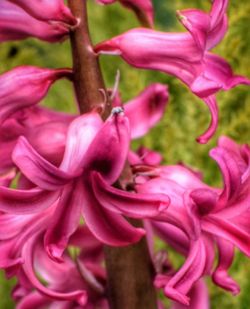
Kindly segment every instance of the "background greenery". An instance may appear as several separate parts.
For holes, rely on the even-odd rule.
[[[208,156],[209,149],[216,145],[217,139],[222,134],[230,136],[240,143],[249,143],[250,121],[250,92],[248,87],[240,86],[228,92],[217,95],[220,112],[219,128],[215,137],[206,145],[196,143],[195,138],[204,131],[208,124],[209,116],[205,105],[187,90],[187,88],[176,79],[157,72],[142,71],[131,68],[117,57],[102,57],[101,62],[107,86],[112,87],[117,69],[121,71],[120,91],[125,102],[140,92],[144,87],[153,82],[161,82],[169,85],[170,95],[170,102],[165,117],[157,127],[152,130],[150,135],[134,143],[134,147],[142,144],[162,152],[164,156],[165,163],[172,164],[179,162],[184,162],[203,171],[205,179],[209,184],[220,185],[221,181],[217,166]],[[20,42],[11,42],[0,45],[0,73],[21,64],[28,64],[54,68],[59,67],[71,67],[70,47],[68,42],[51,45],[31,39]],[[231,0],[229,10],[230,29],[224,41],[216,48],[215,52],[225,57],[237,73],[250,77],[250,35],[249,26],[250,2],[245,1]],[[118,4],[107,7],[98,6],[93,1],[89,1],[90,23],[94,43],[106,39],[138,25],[132,13],[125,10]],[[212,308],[234,308],[245,309],[250,308],[250,261],[238,252],[230,274],[240,283],[242,289],[240,295],[234,297],[214,286],[209,282]],[[177,0],[173,1],[161,0],[154,0],[156,11],[156,28],[166,31],[183,31],[175,16],[175,10],[191,7],[209,9],[210,0]],[[51,90],[48,96],[42,103],[59,110],[72,111],[75,110],[71,85],[67,82],[59,81]],[[6,282],[1,274],[0,282],[0,309],[15,308],[9,297],[12,282]]]

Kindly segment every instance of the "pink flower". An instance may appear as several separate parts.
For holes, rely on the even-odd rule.
[[[168,204],[167,196],[158,195],[144,195],[122,191],[111,186],[119,177],[128,154],[130,135],[127,118],[121,112],[120,108],[116,108],[109,119],[103,124],[99,115],[94,113],[86,114],[74,120],[69,128],[64,156],[59,168],[53,165],[40,156],[32,147],[25,138],[21,137],[13,153],[13,160],[26,178],[37,186],[29,190],[16,190],[0,187],[0,209],[6,213],[21,214],[43,213],[55,208],[51,221],[47,226],[45,237],[45,247],[52,258],[61,261],[61,256],[68,242],[69,238],[76,229],[79,223],[80,216],[83,215],[85,222],[93,234],[101,241],[110,245],[121,246],[138,241],[146,233],[141,229],[132,227],[121,215],[125,215],[139,218],[157,216]]]
[[[30,1],[22,0],[8,0],[8,1],[13,3],[20,7],[33,17],[39,20],[46,21],[54,21],[61,22],[65,24],[74,25],[77,23],[76,19],[72,14],[69,8],[64,4],[63,0],[41,0],[43,1],[37,0]]]
[[[111,4],[117,1],[119,1],[121,4],[135,12],[138,18],[143,24],[145,23],[149,25],[151,27],[153,27],[154,21],[154,12],[153,7],[152,0],[96,0],[99,2],[103,4]]]
[[[72,75],[72,71],[69,69],[49,69],[41,68],[30,66],[21,66],[13,69],[0,75],[0,123],[1,123],[17,111],[34,105],[38,103],[45,97],[53,83],[62,78],[66,78],[71,79]]]
[[[61,23],[56,23],[50,24],[50,23],[38,20],[30,15],[20,7],[12,3],[7,0],[1,0],[0,5],[0,42],[3,42],[13,40],[20,40],[25,39],[29,37],[34,37],[45,41],[52,42],[56,42],[62,40],[69,32],[69,27]]]
[[[211,273],[214,257],[213,243],[217,244],[219,255],[218,265],[212,276],[215,283],[235,294],[239,293],[239,286],[228,276],[227,271],[233,261],[234,251],[234,246],[238,248],[246,255],[250,257],[250,236],[248,224],[249,220],[249,202],[250,192],[249,188],[250,172],[250,151],[247,145],[240,147],[228,138],[222,137],[219,141],[219,146],[210,152],[211,156],[216,160],[220,167],[224,180],[224,189],[212,188],[203,183],[197,175],[184,167],[178,166],[155,167],[155,176],[152,167],[148,173],[149,177],[157,177],[137,186],[138,192],[157,193],[163,193],[170,197],[171,202],[165,216],[161,215],[157,219],[166,223],[153,223],[159,231],[159,227],[172,246],[179,244],[177,248],[187,255],[187,259],[181,269],[171,278],[165,277],[164,290],[167,296],[184,304],[188,304],[187,294],[195,282],[203,275]]]
[[[213,136],[218,124],[218,111],[214,94],[220,90],[228,90],[239,84],[250,84],[249,80],[241,76],[234,76],[230,66],[223,59],[216,55],[210,53],[206,50],[217,44],[224,36],[226,29],[226,18],[224,13],[226,8],[227,1],[214,1],[210,15],[196,10],[190,10],[179,13],[182,17],[181,20],[191,33],[165,33],[142,28],[134,29],[97,45],[94,50],[99,54],[109,54],[120,55],[126,62],[135,67],[145,69],[158,70],[177,77],[187,85],[193,93],[200,97],[209,107],[212,118],[209,128],[203,135],[198,138],[199,142],[205,143]]]

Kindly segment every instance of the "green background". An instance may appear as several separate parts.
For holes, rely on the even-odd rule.
[[[132,144],[135,148],[142,144],[159,151],[163,154],[165,163],[172,164],[183,162],[203,171],[205,180],[211,185],[221,185],[220,173],[215,163],[208,155],[208,151],[216,145],[217,140],[220,135],[228,135],[240,143],[249,143],[250,121],[250,92],[248,87],[240,86],[230,91],[221,93],[217,96],[220,113],[219,127],[216,135],[206,146],[196,143],[195,138],[207,128],[209,120],[209,114],[203,102],[190,93],[186,87],[176,79],[157,72],[141,71],[130,67],[117,57],[111,56],[102,57],[101,62],[107,87],[113,86],[117,69],[121,71],[120,91],[124,102],[136,95],[146,86],[153,82],[161,82],[169,85],[170,101],[164,119],[153,129],[149,135]],[[48,44],[31,39],[19,42],[9,42],[0,45],[0,73],[17,66],[27,64],[54,68],[71,66],[71,55],[69,42],[57,44]],[[249,28],[250,2],[245,1],[231,0],[228,13],[229,17],[230,27],[225,39],[214,51],[225,58],[232,66],[235,73],[250,77],[250,33]],[[139,25],[132,13],[124,9],[118,4],[106,7],[96,5],[93,0],[89,3],[90,26],[94,42],[99,42]],[[235,308],[244,309],[250,308],[250,261],[237,252],[235,261],[230,273],[239,283],[241,287],[241,293],[235,297],[213,285],[208,278],[212,308]],[[165,31],[184,31],[183,27],[178,22],[175,15],[176,9],[191,8],[200,8],[209,10],[210,0],[154,0],[156,12],[156,28]],[[75,111],[74,100],[70,83],[65,81],[60,81],[55,84],[42,104],[64,111]],[[6,282],[3,275],[0,278],[0,309],[15,308],[9,297],[12,282]],[[176,255],[171,251],[170,256],[176,260]]]

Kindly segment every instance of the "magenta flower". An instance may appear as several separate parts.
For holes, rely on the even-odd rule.
[[[152,0],[96,0],[99,2],[103,4],[111,4],[117,1],[119,1],[121,4],[135,12],[138,18],[143,24],[145,23],[149,25],[151,27],[153,27],[154,21],[154,12],[153,7]]]
[[[37,0],[30,1],[22,0],[8,0],[8,1],[13,3],[20,7],[33,17],[39,20],[46,21],[52,21],[61,22],[65,24],[74,25],[77,23],[76,19],[72,14],[69,8],[64,4],[63,0],[41,0],[43,1]]]
[[[32,106],[40,102],[47,94],[49,89],[53,83],[62,78],[66,78],[71,79],[72,73],[71,69],[49,69],[41,68],[30,66],[20,66],[2,74],[0,77],[0,123],[1,123],[17,111],[21,109]]]
[[[199,142],[205,143],[211,138],[215,131],[218,124],[218,113],[216,101],[214,94],[220,90],[228,90],[239,84],[250,84],[249,80],[241,76],[234,76],[230,66],[223,59],[216,55],[210,53],[206,50],[217,44],[224,36],[226,29],[226,17],[224,13],[226,8],[226,1],[219,2],[214,0],[210,15],[204,13],[196,10],[186,11],[181,12],[181,20],[191,33],[165,33],[142,28],[134,29],[97,45],[95,49],[98,54],[109,54],[120,55],[126,62],[135,67],[145,69],[158,70],[177,77],[187,85],[193,93],[202,98],[209,107],[212,119],[209,128],[203,135],[198,138]]]
[[[61,23],[51,23],[45,22],[38,20],[30,15],[20,7],[12,3],[7,0],[1,0],[0,5],[0,42],[3,42],[13,40],[20,40],[25,39],[29,37],[34,37],[45,41],[52,42],[56,42],[62,40],[69,32],[69,27]],[[40,11],[41,15],[45,11]]]
[[[127,118],[115,109],[112,116],[103,124],[99,116],[94,113],[83,115],[72,122],[69,128],[64,156],[59,168],[54,166],[39,155],[32,147],[25,138],[21,137],[13,153],[13,160],[27,179],[38,187],[30,190],[14,190],[0,187],[0,209],[8,213],[21,214],[43,213],[54,207],[53,215],[51,221],[48,225],[45,237],[45,247],[52,258],[61,261],[61,256],[69,238],[78,226],[81,214],[92,233],[101,241],[110,245],[121,246],[137,241],[146,233],[141,229],[132,227],[120,214],[139,218],[156,216],[161,211],[167,207],[168,203],[167,197],[162,195],[144,195],[122,191],[111,186],[119,177],[124,165],[128,151],[130,136]]]
[[[197,175],[184,167],[178,166],[171,166],[161,167],[149,170],[148,175],[155,178],[137,186],[139,193],[163,193],[170,197],[171,202],[165,217],[161,214],[158,219],[167,223],[153,223],[160,228],[170,244],[174,246],[179,242],[179,249],[188,256],[183,266],[172,278],[166,277],[164,283],[164,291],[167,296],[184,304],[188,304],[187,294],[195,282],[203,275],[211,273],[214,256],[213,241],[217,245],[219,254],[219,263],[213,274],[213,279],[215,283],[235,294],[239,293],[239,286],[228,276],[227,271],[233,260],[234,246],[238,248],[246,255],[250,256],[250,236],[248,227],[249,217],[249,199],[250,193],[249,189],[250,169],[249,165],[250,151],[247,145],[240,147],[229,139],[224,137],[219,140],[219,146],[211,151],[211,155],[217,162],[221,169],[224,180],[224,189],[212,188],[203,183]]]

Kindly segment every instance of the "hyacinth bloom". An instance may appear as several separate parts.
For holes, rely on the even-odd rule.
[[[134,11],[138,18],[142,23],[143,24],[148,25],[153,28],[154,20],[154,12],[153,7],[152,0],[96,0],[99,2],[103,4],[111,4],[118,1],[123,5],[128,8]]]
[[[34,37],[44,41],[53,42],[61,41],[69,32],[68,26],[62,23],[50,23],[39,20],[30,15],[24,10],[19,6],[6,0],[1,0],[0,5],[0,42],[3,42],[13,40],[20,40],[25,39],[29,37]],[[25,2],[31,2],[30,0]]]
[[[48,162],[35,151],[25,138],[21,137],[13,153],[13,160],[24,176],[38,187],[28,190],[14,190],[0,187],[0,209],[8,213],[19,214],[45,213],[50,210],[54,213],[45,235],[45,246],[50,256],[56,260],[61,262],[61,256],[68,242],[69,238],[78,226],[81,213],[90,230],[98,239],[106,244],[120,246],[138,241],[146,233],[142,229],[132,227],[120,214],[139,218],[156,216],[168,206],[168,198],[164,195],[144,195],[122,191],[111,186],[119,177],[124,165],[128,151],[130,136],[127,118],[116,108],[111,116],[104,124],[98,115],[94,113],[87,114],[77,118],[71,124],[68,131],[64,156],[59,168]]]
[[[59,165],[62,159],[65,146],[66,134],[69,124],[76,116],[57,112],[36,106],[32,107],[33,103],[38,103],[40,99],[46,92],[53,81],[53,75],[57,76],[57,71],[44,70],[44,77],[48,71],[48,80],[40,78],[41,85],[34,83],[32,76],[28,74],[30,67],[25,67],[25,70],[20,69],[21,73],[23,72],[27,73],[16,76],[17,81],[15,85],[17,88],[20,83],[24,93],[23,97],[18,91],[11,91],[13,86],[11,82],[13,75],[13,70],[2,75],[3,80],[2,84],[5,85],[4,80],[9,87],[3,88],[2,101],[3,107],[0,111],[0,119],[5,120],[7,116],[13,115],[2,123],[0,137],[0,145],[3,150],[0,154],[0,171],[5,171],[13,167],[13,163],[11,155],[19,136],[24,135],[30,143],[40,155],[54,164]],[[131,129],[131,138],[138,138],[147,133],[163,116],[168,100],[168,91],[166,86],[158,83],[149,86],[141,93],[136,97],[125,104],[125,113],[129,120]],[[40,69],[34,68],[38,80]],[[136,121],[134,110],[138,110],[136,114],[140,121]],[[122,104],[119,97],[119,102],[113,106]],[[27,94],[33,93],[32,98]]]
[[[74,25],[77,23],[76,19],[72,14],[69,8],[65,5],[63,0],[41,0],[43,1],[37,0],[30,1],[22,0],[8,0],[8,1],[13,3],[20,7],[33,17],[39,20],[52,22],[51,21],[61,22],[65,24]]]
[[[182,303],[187,305],[189,300],[187,295],[193,285],[202,275],[211,273],[211,269],[214,256],[213,242],[215,241],[219,254],[219,260],[218,265],[213,274],[213,279],[216,284],[236,294],[239,292],[239,286],[228,276],[227,271],[233,261],[234,251],[234,246],[238,248],[246,255],[250,257],[250,236],[248,227],[249,217],[249,181],[250,169],[249,165],[250,151],[247,145],[240,147],[227,137],[222,137],[217,148],[213,149],[210,154],[217,162],[221,170],[224,181],[224,189],[212,188],[203,183],[199,177],[183,166],[170,166],[155,168],[155,178],[137,186],[138,192],[157,193],[164,193],[170,197],[171,203],[165,217],[160,219],[167,223],[155,223],[158,229],[166,230],[162,232],[172,245],[177,242],[181,243],[178,249],[188,256],[186,261],[179,271],[171,278],[167,276],[163,281],[161,277],[161,286],[164,286],[164,291],[167,296]],[[154,174],[152,169],[149,176]]]
[[[214,94],[220,90],[228,90],[239,84],[250,84],[249,80],[241,76],[234,76],[231,68],[225,60],[207,51],[210,48],[218,44],[225,34],[227,21],[226,20],[225,12],[227,5],[227,1],[214,1],[210,14],[202,13],[196,10],[179,12],[182,22],[189,31],[186,33],[167,33],[140,28],[131,30],[125,33],[97,45],[95,49],[98,54],[109,54],[120,55],[126,62],[135,67],[145,69],[158,70],[177,77],[187,85],[193,93],[202,98],[209,107],[212,119],[209,128],[203,135],[198,138],[199,142],[206,143],[214,133],[217,127],[218,121],[218,111]]]
[[[72,73],[71,69],[51,69],[41,68],[30,66],[21,66],[11,70],[0,75],[0,123],[1,123],[17,111],[24,108],[32,106],[40,102],[47,94],[49,89],[54,82],[62,78],[66,78],[71,79]]]

